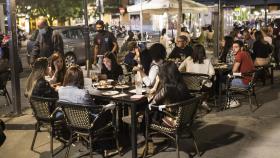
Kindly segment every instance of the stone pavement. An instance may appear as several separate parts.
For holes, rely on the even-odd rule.
[[[257,111],[251,113],[249,106],[244,102],[240,108],[230,109],[220,112],[212,112],[196,120],[195,127],[196,131],[195,133],[198,139],[198,144],[199,148],[202,153],[202,158],[264,158],[268,157],[273,158],[278,158],[280,153],[278,146],[280,143],[280,112],[279,107],[280,99],[279,71],[277,71],[274,85],[267,84],[265,87],[257,86],[257,96],[262,105]],[[10,157],[21,158],[39,158],[50,157],[49,150],[49,137],[47,133],[39,133],[35,145],[36,152],[31,151],[30,147],[34,132],[34,125],[35,121],[31,111],[28,107],[22,116],[18,117],[7,117],[3,118],[7,124],[7,139],[5,143],[0,149],[0,157],[6,158]],[[190,140],[186,140],[181,142],[181,157],[189,157],[188,153],[194,153],[194,149]],[[164,158],[175,157],[176,153],[172,149],[168,149],[168,152],[160,152],[153,156],[156,158]],[[72,158],[81,154],[81,151],[86,151],[86,149],[80,145],[73,147],[70,153]],[[130,150],[122,157],[127,158],[131,157],[131,152]],[[56,156],[57,157],[64,157],[64,151]],[[61,145],[55,141],[55,148],[57,148]],[[102,157],[101,155],[97,155],[94,157]]]

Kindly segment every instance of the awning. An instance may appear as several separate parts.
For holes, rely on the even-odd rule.
[[[226,5],[227,6],[236,6],[243,5],[252,6],[261,5],[265,5],[265,0],[220,0],[221,2],[222,3]],[[194,0],[197,2],[205,4],[218,4],[219,2],[219,0]],[[270,5],[276,4],[280,4],[280,0],[267,0],[267,4]]]
[[[142,8],[143,13],[163,14],[165,12],[171,13],[170,12],[174,13],[178,13],[178,1],[176,0],[149,0],[151,1],[146,1],[142,2],[142,7],[141,5],[141,3],[127,7],[127,11],[130,13],[131,12],[140,12]],[[200,12],[204,12],[208,11],[208,10],[207,6],[191,0],[183,0],[182,7],[183,11]]]

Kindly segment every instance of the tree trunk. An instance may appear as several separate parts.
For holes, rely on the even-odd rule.
[[[177,25],[177,37],[180,36],[181,32],[182,17],[182,0],[178,0],[178,10]]]

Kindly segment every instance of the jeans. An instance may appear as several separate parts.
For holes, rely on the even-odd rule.
[[[234,87],[247,88],[248,88],[249,85],[243,83],[242,79],[238,78],[234,78],[231,83],[231,86]]]

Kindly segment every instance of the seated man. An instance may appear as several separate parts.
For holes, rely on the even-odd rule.
[[[191,55],[193,51],[192,47],[189,45],[189,41],[187,37],[183,35],[182,35],[178,37],[176,41],[176,46],[172,51],[169,56],[169,58],[180,58],[182,57],[186,58],[190,56],[191,56]]]
[[[233,73],[239,73],[243,74],[245,73],[252,72],[255,68],[254,69],[254,64],[249,53],[242,50],[243,44],[243,42],[239,41],[235,41],[233,44],[233,51],[235,58],[235,59],[232,70]],[[245,75],[244,77],[240,78],[234,78],[231,83],[231,86],[244,88],[248,87],[249,83],[251,80],[251,76]]]

